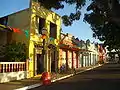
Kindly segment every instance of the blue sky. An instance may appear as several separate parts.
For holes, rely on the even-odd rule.
[[[85,40],[90,39],[90,41],[100,42],[99,41],[99,40],[93,38],[92,35],[93,32],[92,31],[90,28],[90,25],[86,24],[88,23],[83,22],[83,16],[86,11],[85,8],[87,7],[83,7],[81,11],[82,11],[81,19],[78,21],[74,22],[72,26],[64,27],[66,26],[62,25],[63,32],[65,33],[69,33],[80,39]],[[24,9],[29,7],[29,0],[9,0],[11,2],[8,2],[8,0],[4,0],[0,0],[1,1],[0,6],[0,17],[5,16],[14,12],[16,12]],[[65,5],[65,8],[60,10],[54,11],[60,15],[69,14],[71,13],[69,12],[74,12],[74,9],[71,7],[75,7],[73,6]],[[89,2],[88,3],[89,5]]]
[[[29,0],[0,0],[0,17],[10,14],[14,12],[16,12],[24,9],[28,7],[29,7]]]

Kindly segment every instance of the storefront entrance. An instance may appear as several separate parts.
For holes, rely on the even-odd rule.
[[[50,69],[51,67],[51,72],[56,72],[57,66],[57,62],[58,64],[57,59],[57,50],[55,46],[51,44],[48,46],[49,50],[49,55],[48,56],[50,57],[48,57],[51,62],[51,66]]]
[[[34,51],[35,55],[35,58],[33,64],[34,62],[34,70],[35,70],[34,74],[35,76],[43,73],[44,71],[44,62],[42,53],[42,49],[41,45],[37,44],[36,43]]]
[[[51,72],[55,72],[55,53],[56,55],[55,51],[52,51],[51,56]]]
[[[43,59],[42,54],[37,54],[37,75],[42,73],[44,70],[44,63]]]

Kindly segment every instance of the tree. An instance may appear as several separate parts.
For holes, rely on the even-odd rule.
[[[67,26],[71,26],[73,22],[73,21],[81,19],[80,18],[81,12],[80,11],[83,5],[84,6],[86,2],[86,0],[49,0],[51,1],[47,0],[35,0],[33,1],[38,1],[40,4],[48,9],[54,8],[54,9],[58,10],[59,9],[63,9],[64,8],[64,4],[69,4],[70,5],[74,8],[75,8],[75,12],[73,13],[72,11],[70,15],[64,15],[62,16],[63,22],[64,25]],[[75,5],[75,7],[74,7],[71,5]]]
[[[13,42],[4,46],[5,48],[4,53],[3,53],[7,59],[7,61],[17,62],[21,61],[25,61],[27,56],[27,49],[26,45],[20,42],[16,43],[18,42]]]
[[[92,10],[92,12],[88,14],[85,14],[84,20],[88,22],[91,26],[91,30],[92,29],[94,33],[93,36],[98,38],[99,40],[104,41],[104,45],[107,46],[108,46],[108,50],[110,51],[115,50],[119,56],[120,58],[120,13],[118,9],[116,8],[120,8],[120,5],[119,0],[93,0],[93,2],[89,5],[87,9],[88,11]]]

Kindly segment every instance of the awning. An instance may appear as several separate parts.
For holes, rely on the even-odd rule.
[[[63,44],[58,45],[61,47],[59,48],[67,49],[75,51],[79,51],[80,49],[76,47]]]

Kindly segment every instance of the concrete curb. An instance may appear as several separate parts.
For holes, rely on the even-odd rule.
[[[26,86],[21,88],[15,89],[13,90],[26,90],[38,87],[42,85],[43,84],[38,83],[40,84],[29,85],[31,86]]]
[[[57,81],[70,77],[74,75],[74,74],[69,74],[71,75],[67,75],[63,77],[53,80],[51,81],[53,82]],[[77,72],[76,74],[79,74],[93,69],[99,67],[103,65],[98,65],[100,66],[95,66],[91,68],[89,68],[83,71]]]
[[[67,75],[63,77],[53,80],[51,81],[54,82],[67,78],[73,76],[73,74],[68,74],[70,75]]]
[[[39,84],[29,85],[31,86],[26,86],[21,88],[15,89],[13,90],[26,90],[38,87],[42,85],[43,84],[37,83]],[[59,81],[60,80],[65,79],[74,75],[74,74],[69,74],[71,75],[67,75],[63,77],[53,80],[51,81],[54,82]],[[79,74],[93,69],[99,67],[103,65],[97,65],[99,66],[94,66],[83,71],[77,72],[76,74]]]

